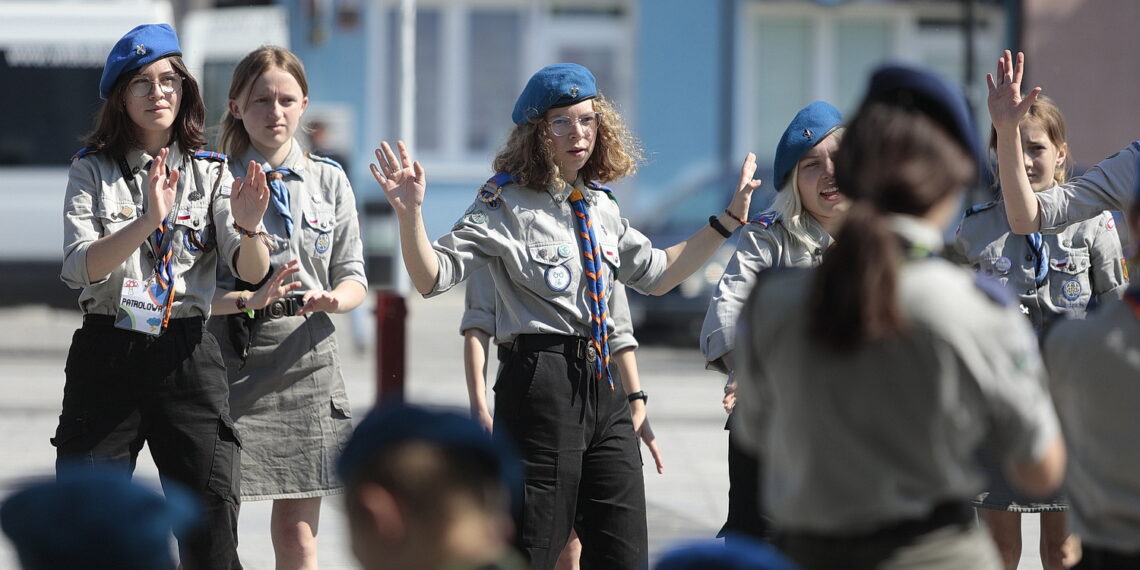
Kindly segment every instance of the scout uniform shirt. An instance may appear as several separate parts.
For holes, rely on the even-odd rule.
[[[1140,153],[1140,141],[1135,141],[1127,147],[1103,160],[1083,174],[1062,185],[1035,193],[1040,209],[1040,225],[1042,233],[1057,233],[1063,228],[1075,222],[1092,218],[1102,211],[1126,211],[1135,191],[1137,180],[1137,158]]]
[[[835,535],[867,532],[895,522],[927,516],[934,507],[947,501],[971,499],[986,482],[974,455],[984,440],[1002,461],[1024,461],[1040,457],[1059,432],[1035,338],[1026,319],[999,286],[988,294],[973,273],[935,256],[906,259],[897,270],[897,302],[907,332],[842,353],[829,350],[808,335],[808,317],[814,270],[769,271],[757,284],[740,317],[736,371],[740,404],[759,413],[746,414],[740,423],[764,463],[763,499],[778,527],[792,531]],[[916,218],[890,214],[891,230],[915,247],[938,252],[942,243],[941,231]]]
[[[832,244],[832,237],[805,211],[801,217],[819,246],[811,246],[792,236],[781,220],[775,218],[774,213],[768,212],[743,228],[738,238],[737,248],[724,273],[711,300],[701,331],[700,348],[706,359],[708,368],[731,374],[733,367],[731,353],[735,342],[736,326],[741,310],[759,275],[764,270],[775,267],[815,267],[821,262],[823,253]]]
[[[494,337],[497,329],[496,319],[504,310],[502,303],[498,298],[496,285],[489,270],[483,269],[476,272],[467,280],[465,294],[465,310],[462,317],[459,331],[461,335],[473,327]],[[625,286],[611,281],[607,297],[608,312],[611,316],[614,326],[610,331],[608,339],[611,354],[627,348],[636,349],[639,345],[634,337],[632,323]]]
[[[143,214],[148,190],[147,168],[153,157],[140,150],[132,150],[124,157],[141,195],[135,194],[123,176],[117,158],[102,152],[80,153],[71,166],[64,208],[64,258],[61,278],[70,288],[83,289],[78,302],[84,314],[115,315],[125,279],[144,280],[154,276],[158,252],[151,237],[107,276],[95,279],[88,275],[86,257],[91,243],[122,228]],[[204,153],[199,156],[187,155],[176,145],[171,145],[166,165],[181,172],[174,203],[168,219],[173,226],[172,259],[175,287],[171,318],[208,317],[215,288],[215,259],[218,254],[232,267],[241,238],[232,228],[233,220],[229,201],[232,180],[223,155]]]
[[[538,191],[509,182],[502,187],[498,198],[487,201],[478,198],[449,232],[432,243],[440,266],[437,282],[427,297],[438,295],[486,266],[493,274],[503,311],[497,316],[496,339],[500,344],[512,342],[518,334],[557,334],[592,338],[591,319],[576,219],[569,200],[570,188],[559,189],[554,185]],[[616,279],[641,292],[651,291],[659,284],[666,267],[665,251],[653,248],[649,239],[622,219],[617,205],[605,191],[592,189],[580,182],[575,185],[585,197],[604,262],[600,278],[607,282]],[[608,330],[614,330],[612,311],[607,317]],[[484,189],[497,190],[491,182]],[[500,263],[488,263],[497,257]]]
[[[1044,353],[1059,416],[1063,425],[1069,457],[1065,485],[1070,499],[1073,530],[1088,544],[1123,552],[1140,552],[1140,480],[1135,476],[1140,470],[1140,457],[1135,452],[1135,435],[1140,425],[1135,407],[1140,395],[1140,316],[1126,300],[1112,300],[1096,308],[1084,320],[1058,323],[1046,337]],[[1140,290],[1133,289],[1126,295],[1140,299]]]
[[[346,175],[339,165],[327,159],[305,155],[300,144],[294,139],[291,151],[280,165],[291,170],[284,178],[289,195],[289,202],[293,225],[292,236],[287,238],[286,223],[271,201],[263,217],[265,231],[274,236],[276,249],[270,250],[270,264],[278,268],[293,259],[299,259],[299,270],[289,281],[300,281],[302,285],[297,292],[331,290],[344,280],[355,280],[367,287],[355,197]],[[249,161],[253,160],[265,169],[269,167],[263,156],[251,147],[240,160],[230,164],[235,176],[244,175]],[[231,291],[235,283],[233,274],[224,267],[219,267],[219,287]]]
[[[999,200],[969,208],[959,227],[954,247],[955,254],[981,274],[992,276],[1011,289],[1019,298],[1021,311],[1029,317],[1035,330],[1040,331],[1047,316],[1058,313],[1071,317],[1083,317],[1091,300],[1105,301],[1111,298],[1119,298],[1127,282],[1124,276],[1122,248],[1112,215],[1104,212],[1091,219],[1069,225],[1055,234],[1041,235],[1049,269],[1045,284],[1038,288],[1035,278],[1037,258],[1026,236],[1011,233],[1003,201]]]

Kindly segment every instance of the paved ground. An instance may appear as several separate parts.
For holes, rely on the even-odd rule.
[[[665,456],[665,475],[658,475],[650,464],[645,470],[651,557],[655,557],[665,546],[684,539],[711,540],[722,523],[727,506],[726,434],[723,430],[724,414],[720,406],[721,386],[718,376],[704,370],[696,350],[644,346],[638,353],[643,385],[652,394],[649,417]],[[64,361],[71,334],[79,323],[78,313],[37,307],[0,309],[0,432],[0,497],[27,478],[51,473],[54,456],[49,441],[56,424],[62,398]],[[409,301],[407,394],[408,401],[466,407],[458,324],[462,306],[462,292],[455,291],[427,302],[417,297]],[[348,394],[357,415],[371,407],[375,397],[373,352],[370,347],[360,352],[354,351],[349,317],[337,317]],[[268,534],[269,502],[243,503],[240,527],[240,553],[247,570],[272,570],[273,556]],[[340,497],[326,499],[320,531],[321,567],[326,570],[356,569],[347,550],[346,533]],[[1027,540],[1021,568],[1041,568],[1034,542]],[[157,474],[148,455],[139,459],[138,477],[155,482]],[[17,568],[9,543],[0,539],[0,568]],[[1037,538],[1036,516],[1027,516],[1025,534]]]

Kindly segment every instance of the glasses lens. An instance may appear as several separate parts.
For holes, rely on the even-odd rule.
[[[556,118],[550,121],[551,132],[556,136],[566,136],[573,132],[576,124],[580,126],[584,135],[590,134],[594,129],[600,116],[599,112],[585,115],[575,119],[565,116]]]
[[[177,91],[180,91],[182,83],[181,77],[176,75],[160,77],[157,82],[143,77],[139,77],[130,81],[128,89],[131,94],[136,97],[144,97],[149,96],[152,92],[156,83],[158,84],[160,92],[164,95],[168,95]]]

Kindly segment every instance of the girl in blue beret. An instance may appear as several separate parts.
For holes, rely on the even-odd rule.
[[[80,293],[83,326],[74,335],[66,366],[66,382],[59,426],[53,439],[60,463],[111,464],[132,470],[139,451],[146,443],[164,480],[177,481],[198,494],[205,509],[204,523],[193,532],[178,532],[182,565],[189,569],[241,569],[236,550],[240,441],[229,414],[228,384],[217,340],[205,330],[219,261],[245,279],[260,281],[269,268],[267,247],[258,230],[269,196],[264,174],[251,162],[244,179],[233,179],[222,155],[202,151],[204,106],[198,85],[182,61],[176,34],[167,24],[138,26],[122,38],[109,54],[99,87],[104,101],[86,148],[73,159],[65,199],[63,280]]]
[[[604,184],[633,174],[642,155],[622,117],[598,90],[592,73],[577,64],[555,64],[538,71],[528,82],[511,113],[515,126],[493,164],[496,175],[481,187],[473,203],[449,232],[432,243],[425,235],[422,214],[426,185],[425,171],[400,142],[396,151],[383,142],[370,169],[396,212],[405,264],[417,290],[426,297],[442,293],[484,267],[492,272],[501,304],[495,331],[503,362],[495,385],[494,437],[511,438],[522,452],[526,469],[526,493],[517,524],[517,544],[535,569],[551,569],[573,526],[582,542],[581,567],[631,569],[647,565],[647,536],[641,458],[629,407],[630,400],[646,400],[645,391],[628,395],[609,375],[609,334],[615,324],[606,309],[615,279],[644,294],[664,294],[694,272],[746,218],[753,190],[754,156],[746,160],[737,189],[726,210],[710,213],[710,225],[668,250],[658,249],[622,216],[616,199]]]

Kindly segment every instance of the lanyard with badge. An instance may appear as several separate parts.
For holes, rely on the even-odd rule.
[[[142,280],[130,277],[124,278],[115,319],[115,327],[136,331],[155,336],[161,334],[169,322],[174,296],[174,278],[172,258],[173,242],[173,229],[170,225],[169,214],[153,233],[152,237],[145,242],[156,260],[155,269],[151,276]],[[118,164],[124,179],[134,195],[143,196],[125,159],[119,156]]]

